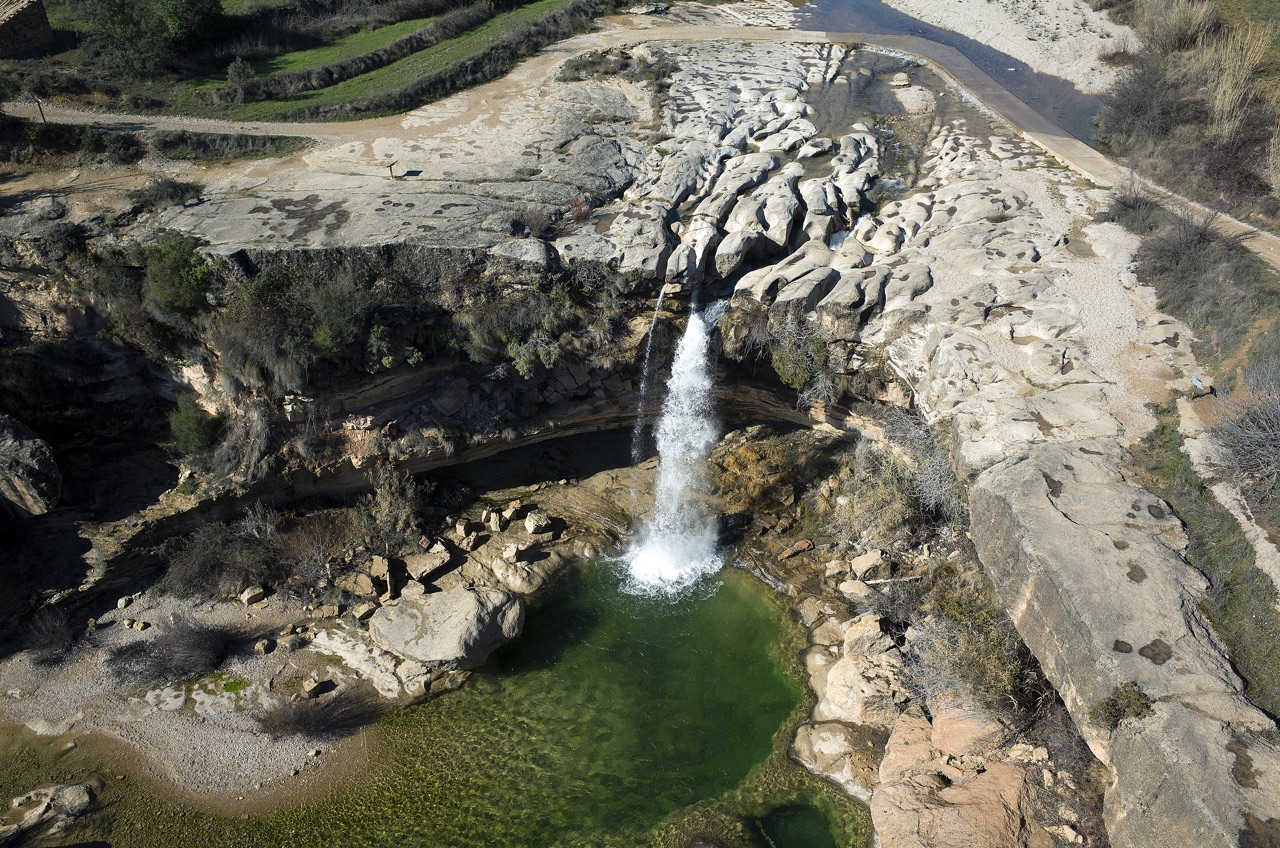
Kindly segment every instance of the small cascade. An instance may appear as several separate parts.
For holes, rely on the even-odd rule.
[[[646,408],[648,400],[650,372],[655,331],[665,296],[665,285],[659,289],[659,294],[652,317],[642,367],[637,415],[632,434],[632,461],[638,464],[644,457],[644,432],[646,424]]]
[[[709,314],[691,313],[685,332],[678,345],[656,434],[659,457],[659,471],[653,516],[643,530],[637,546],[625,557],[631,574],[630,589],[642,593],[676,593],[693,585],[699,578],[718,569],[715,523],[700,499],[706,488],[704,466],[718,435],[712,412],[711,395],[713,386],[709,346],[711,330],[718,316],[713,308]]]

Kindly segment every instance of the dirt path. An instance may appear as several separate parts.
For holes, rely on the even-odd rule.
[[[87,124],[132,131],[149,130],[307,137],[323,143],[342,143],[380,138],[420,137],[425,122],[438,138],[458,121],[472,122],[501,108],[501,104],[549,77],[561,61],[583,50],[640,43],[717,41],[734,42],[760,42],[851,43],[919,58],[977,98],[982,104],[1048,153],[1096,183],[1117,188],[1136,183],[1167,206],[1185,208],[1207,216],[1213,211],[1141,178],[1080,140],[1016,97],[956,49],[918,37],[786,30],[770,28],[688,24],[668,25],[655,18],[614,17],[608,20],[609,29],[569,39],[529,60],[503,78],[403,115],[346,122],[320,123],[254,122],[175,116],[157,116],[88,111],[48,104],[43,107],[47,117],[56,123]],[[1216,222],[1221,233],[1241,239],[1244,245],[1269,264],[1280,271],[1280,238],[1219,212]],[[10,102],[0,105],[5,114],[28,119],[39,119],[34,103]]]

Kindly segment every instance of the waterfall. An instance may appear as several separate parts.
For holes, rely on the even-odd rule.
[[[676,593],[690,586],[702,576],[718,569],[715,524],[700,498],[705,492],[704,464],[716,440],[717,432],[711,406],[712,379],[709,358],[710,332],[717,316],[691,313],[686,330],[678,345],[656,434],[659,457],[659,467],[653,516],[640,534],[638,545],[625,557],[631,574],[630,588],[641,593]]]
[[[638,464],[643,458],[643,437],[646,421],[646,410],[649,389],[650,369],[655,331],[665,296],[665,286],[660,288],[652,318],[642,365],[637,415],[632,434],[632,462]]]

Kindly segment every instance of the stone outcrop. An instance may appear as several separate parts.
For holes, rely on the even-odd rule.
[[[12,799],[9,805],[11,817],[17,814],[21,816],[16,823],[0,826],[0,846],[17,844],[39,836],[52,836],[63,832],[75,824],[76,819],[90,808],[93,798],[89,785],[79,784],[70,784],[42,788]]]
[[[378,609],[369,620],[369,632],[376,645],[405,659],[442,669],[472,669],[484,663],[490,651],[520,634],[524,621],[524,606],[516,596],[493,589],[458,589],[404,597]]]
[[[1157,311],[1153,294],[1138,287],[1128,265],[1134,242],[1114,225],[1078,226],[1081,214],[1106,200],[1066,174],[1043,169],[1040,155],[1014,141],[970,138],[961,128],[945,129],[936,139],[916,191],[852,222],[850,234],[826,246],[842,252],[855,241],[871,258],[845,272],[817,304],[787,267],[744,275],[734,296],[740,303],[793,304],[792,314],[820,325],[836,346],[881,347],[889,365],[914,391],[917,408],[950,440],[958,472],[971,483],[972,539],[1012,618],[1093,750],[1115,775],[1106,793],[1106,820],[1111,843],[1120,847],[1267,845],[1280,821],[1280,750],[1271,740],[1275,725],[1246,699],[1225,647],[1200,609],[1206,580],[1181,557],[1187,540],[1169,507],[1131,478],[1123,447],[1155,424],[1144,404],[1165,402],[1197,367],[1180,339],[1190,334]],[[1022,845],[1029,837],[1018,826],[1025,794],[1013,773],[988,766],[975,781],[894,771],[895,751],[927,750],[929,763],[937,757],[934,733],[898,719],[872,803],[885,845]],[[852,772],[842,766],[834,728],[816,729],[837,713],[884,727],[886,688],[875,686],[875,661],[814,649],[806,657],[820,700],[804,758],[844,785]],[[1093,724],[1089,711],[1119,685],[1135,683],[1155,701],[1151,716],[1123,720],[1113,731]],[[1006,811],[987,820],[963,812],[978,797]],[[966,732],[957,726],[937,737],[937,745],[952,747]],[[866,160],[865,141],[850,140],[841,153]]]
[[[0,414],[0,506],[19,517],[45,514],[56,505],[61,495],[62,479],[51,447],[26,426],[12,417]]]

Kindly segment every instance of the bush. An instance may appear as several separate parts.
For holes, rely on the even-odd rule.
[[[295,702],[277,701],[263,711],[258,717],[260,729],[274,738],[297,735],[317,739],[334,739],[349,735],[364,727],[374,723],[386,713],[386,706],[375,697],[344,688],[330,697],[300,700]]]
[[[145,249],[145,273],[142,293],[144,302],[148,307],[187,313],[207,307],[207,289],[212,275],[209,267],[197,249],[199,242],[174,230],[167,230],[158,243]]]
[[[1148,48],[1157,53],[1167,53],[1194,48],[1222,25],[1217,7],[1209,0],[1140,0],[1137,11],[1138,19],[1137,28],[1141,39]]]
[[[168,178],[160,178],[151,182],[143,189],[134,190],[129,193],[130,198],[141,211],[149,211],[185,203],[199,196],[204,188],[201,184],[176,181]]]
[[[187,393],[179,396],[176,407],[168,415],[168,422],[175,449],[183,456],[189,458],[196,458],[204,456],[212,446],[222,426],[222,420],[218,417],[205,412],[197,403],[193,394]]]
[[[935,563],[921,585],[912,591],[923,595],[919,610],[913,615],[917,636],[910,642],[914,653],[910,680],[930,698],[949,693],[1011,716],[1025,718],[1037,715],[1053,703],[1057,695],[1013,625],[990,584],[980,572],[961,569],[951,564]]]
[[[31,653],[36,664],[40,666],[52,666],[61,662],[70,651],[74,643],[74,634],[66,613],[59,608],[46,606],[37,611],[33,616],[27,628],[23,642],[26,650]]]
[[[1211,428],[1210,434],[1227,466],[1241,485],[1261,500],[1270,500],[1280,482],[1280,361],[1269,357],[1250,368],[1240,388],[1222,395],[1218,405],[1218,423]]]
[[[258,520],[253,519],[236,525],[208,524],[191,533],[171,557],[168,569],[157,585],[161,591],[180,597],[205,597],[214,598],[234,596],[250,586],[274,586],[283,583],[289,576],[288,564],[280,554],[274,535],[264,538]]]
[[[141,683],[162,683],[199,677],[214,672],[243,647],[246,640],[245,634],[235,628],[194,624],[184,621],[162,628],[158,635],[147,641],[130,642],[112,649],[107,656],[107,669],[118,679]]]
[[[389,461],[379,460],[370,471],[369,479],[374,488],[373,493],[365,497],[362,502],[369,537],[388,545],[398,545],[416,538],[421,534],[421,524],[420,513],[427,490],[407,472],[397,469]]]
[[[1113,688],[1111,695],[1092,706],[1089,713],[1090,721],[1097,726],[1110,730],[1116,729],[1124,719],[1135,719],[1144,717],[1152,712],[1152,702],[1148,695],[1135,683],[1130,682]]]

